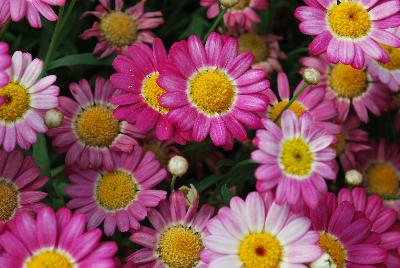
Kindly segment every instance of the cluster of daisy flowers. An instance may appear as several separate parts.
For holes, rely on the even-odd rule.
[[[197,3],[207,18],[214,20],[205,36],[191,35],[170,45],[155,34],[154,30],[164,23],[163,12],[148,10],[147,1],[98,0],[93,11],[80,11],[81,21],[92,19],[93,25],[78,36],[83,40],[98,39],[92,53],[99,64],[112,57],[109,76],[82,77],[63,88],[57,76],[49,73],[49,54],[42,60],[29,53],[12,49],[14,44],[0,41],[0,267],[20,268],[153,267],[186,268],[203,267],[284,268],[367,267],[400,268],[400,154],[398,140],[376,135],[375,121],[387,121],[397,136],[400,129],[400,2],[396,0],[307,0],[294,11],[300,32],[314,37],[308,46],[309,56],[299,58],[301,81],[291,86],[293,74],[285,72],[285,61],[295,54],[280,50],[281,36],[262,31],[267,12],[274,12],[267,0],[201,0]],[[0,0],[0,40],[10,24],[26,19],[33,29],[56,22],[54,38],[59,36],[77,2],[61,0]],[[227,185],[243,163],[254,165],[249,178]],[[64,178],[62,187],[54,188],[57,175],[53,164],[61,159]],[[220,175],[223,165],[238,165],[227,175]],[[236,150],[244,161],[238,164],[228,156]],[[197,174],[196,186],[182,181],[192,174]],[[58,42],[52,39],[47,53],[52,53]],[[55,152],[57,160],[48,159],[48,151]],[[197,146],[195,155],[185,154]],[[60,203],[60,190],[67,201]]]

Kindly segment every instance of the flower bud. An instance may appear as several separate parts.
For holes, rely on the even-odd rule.
[[[171,158],[168,163],[168,170],[173,176],[180,177],[184,175],[187,171],[189,166],[188,161],[183,157],[178,155]]]
[[[345,176],[345,180],[348,185],[355,186],[360,185],[362,182],[363,178],[362,174],[358,171],[354,169],[346,172]]]
[[[226,8],[230,8],[236,5],[241,1],[239,0],[220,0],[220,4],[224,7]]]
[[[45,114],[44,119],[45,123],[48,128],[56,128],[62,125],[63,121],[64,118],[63,113],[58,110],[54,109],[49,109]]]
[[[313,68],[305,68],[303,74],[303,78],[306,83],[312,85],[317,85],[320,81],[321,77],[320,73],[317,69]]]
[[[190,189],[188,186],[184,186],[186,185],[180,187],[179,190],[185,195],[186,201],[187,206],[189,206],[193,204],[194,200],[198,197],[198,193],[196,189],[193,184],[190,184]]]
[[[331,258],[329,254],[325,253],[323,253],[323,254],[319,259],[315,261],[310,264],[310,268],[336,268],[337,266],[334,262],[332,258]]]

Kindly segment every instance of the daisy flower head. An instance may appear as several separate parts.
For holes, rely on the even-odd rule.
[[[314,126],[312,118],[308,112],[299,117],[291,110],[286,110],[283,114],[281,120],[281,129],[271,120],[264,119],[263,122],[264,129],[257,130],[255,144],[259,148],[251,154],[251,158],[256,162],[260,164],[255,173],[257,180],[257,190],[261,192],[269,191],[276,187],[276,203],[281,204],[288,202],[291,206],[303,200],[311,207],[316,207],[320,199],[327,191],[327,186],[324,179],[335,180],[336,178],[335,161],[336,153],[330,146],[334,140],[334,136],[330,135],[323,129]]]
[[[36,166],[31,156],[25,157],[20,151],[14,151],[11,153],[7,153],[1,150],[0,151],[0,230],[8,222],[15,219],[16,215],[25,212],[34,212],[43,206],[40,201],[45,198],[47,194],[38,190],[48,181],[47,177],[40,177],[40,168]]]
[[[264,69],[268,76],[272,71],[283,71],[279,61],[286,58],[285,53],[280,50],[278,41],[282,39],[280,36],[270,34],[266,35],[259,35],[255,33],[245,33],[238,36],[239,48],[239,53],[243,52],[248,51],[252,52],[254,56],[254,61],[253,68],[259,68]]]
[[[339,133],[341,130],[339,125],[331,122],[337,115],[337,111],[333,106],[333,102],[324,99],[325,93],[323,89],[311,87],[308,87],[291,105],[288,109],[292,110],[299,118],[304,112],[308,112],[312,117],[315,126],[326,129],[329,133],[334,134]],[[271,90],[268,90],[268,95],[270,102],[267,112],[267,118],[273,121],[276,119],[288,103],[291,97],[289,81],[286,74],[282,72],[279,72],[277,82],[278,88],[278,92],[280,100],[277,97]],[[301,82],[294,91],[295,95],[303,84]],[[280,124],[280,119],[277,123]]]
[[[312,227],[311,229],[319,233],[318,243],[322,249],[324,253],[328,254],[333,262],[334,267],[340,268],[351,267],[373,267],[385,261],[388,255],[386,250],[377,243],[371,229],[371,224],[364,214],[358,212],[353,204],[348,201],[338,202],[334,194],[328,192],[322,199],[317,208],[305,208],[305,213],[312,222]]]
[[[311,54],[318,55],[327,52],[327,60],[331,63],[339,63],[351,65],[355,68],[359,69],[364,68],[366,55],[385,64],[390,60],[388,55],[380,44],[396,47],[400,47],[400,38],[386,29],[393,27],[393,20],[400,11],[400,2],[396,0],[391,1],[363,0],[308,0],[306,6],[298,7],[295,12],[295,16],[301,21],[299,28],[303,34],[315,36],[309,47]]]
[[[207,232],[204,240],[206,248],[203,252],[201,258],[210,268],[217,267],[234,267],[253,268],[266,267],[270,268],[281,267],[300,267],[319,258],[322,252],[317,243],[319,237],[318,233],[310,230],[311,222],[306,218],[293,215],[286,204],[279,205],[272,201],[265,202],[259,192],[253,192],[248,194],[245,201],[238,197],[233,197],[230,202],[230,207],[222,207],[218,213],[207,225]]]
[[[239,0],[237,4],[227,9],[226,13],[224,15],[224,23],[229,29],[233,31],[242,30],[249,30],[254,28],[254,24],[262,22],[260,18],[255,11],[265,10],[268,6],[267,0]],[[220,11],[219,7],[218,0],[200,0],[200,5],[204,7],[208,8],[207,13],[207,17],[210,19],[217,17]]]
[[[77,83],[70,83],[70,91],[75,100],[65,97],[60,97],[60,104],[58,108],[64,115],[63,123],[60,127],[50,129],[47,133],[53,140],[53,145],[56,151],[60,153],[66,153],[66,165],[72,165],[76,164],[83,168],[94,168],[103,167],[110,170],[113,166],[112,151],[116,151],[131,152],[137,144],[137,139],[145,136],[135,126],[125,122],[119,122],[113,114],[115,107],[109,100],[115,95],[120,93],[113,88],[110,81],[99,77],[96,80],[95,88],[93,93],[88,81],[84,79]]]
[[[56,76],[52,75],[39,79],[43,69],[43,62],[38,59],[32,59],[31,54],[18,51],[13,54],[11,67],[7,71],[9,75],[10,79],[9,83],[0,89],[0,99],[2,100],[0,106],[0,143],[5,151],[10,152],[15,148],[17,144],[23,149],[28,150],[37,139],[37,133],[43,133],[47,131],[43,118],[46,111],[57,107],[58,101],[59,87],[53,84],[56,80]]]
[[[9,82],[10,81],[9,76],[7,73],[7,69],[11,66],[11,57],[9,54],[9,47],[7,43],[5,42],[0,42],[0,87],[6,86]],[[4,103],[4,98],[3,101]]]
[[[208,38],[205,47],[197,36],[191,36],[188,41],[181,41],[173,45],[169,54],[169,62],[162,65],[160,71],[160,76],[157,81],[160,87],[167,91],[160,97],[160,104],[169,109],[168,118],[178,124],[179,129],[192,132],[192,138],[197,142],[203,141],[209,134],[215,146],[228,147],[233,146],[233,137],[242,142],[247,139],[246,127],[255,128],[260,127],[260,112],[265,112],[267,104],[266,92],[269,87],[269,81],[265,79],[265,71],[258,69],[251,69],[253,56],[249,51],[238,55],[238,42],[233,38],[220,35],[213,32]]]
[[[151,152],[145,152],[137,145],[132,153],[111,153],[115,163],[111,170],[101,169],[92,170],[88,169],[81,169],[75,166],[71,167],[69,171],[69,178],[72,183],[72,185],[66,187],[66,191],[73,199],[66,204],[70,208],[86,214],[88,218],[88,230],[99,226],[104,220],[104,231],[107,236],[111,236],[115,231],[117,227],[120,232],[127,232],[130,228],[135,229],[139,228],[139,221],[141,221],[147,216],[147,208],[157,206],[160,201],[166,197],[166,191],[152,189],[167,177],[167,171],[160,167],[160,163],[155,159],[155,155]]]
[[[139,245],[143,246],[143,248],[133,253],[127,258],[129,262],[138,265],[137,267],[158,267],[181,268],[204,267],[204,263],[200,259],[200,254],[204,247],[204,238],[206,234],[206,226],[214,211],[213,207],[204,204],[198,211],[199,200],[197,197],[190,206],[186,206],[186,200],[184,194],[180,191],[171,193],[169,199],[162,200],[157,210],[153,208],[149,210],[148,215],[149,220],[153,228],[143,226],[132,234],[130,240]]]
[[[321,82],[313,88],[324,88],[326,93],[325,100],[333,101],[338,113],[337,119],[341,122],[345,121],[349,115],[352,107],[360,120],[365,123],[369,120],[368,115],[368,111],[375,115],[379,116],[381,112],[387,109],[391,100],[390,92],[386,86],[376,79],[370,76],[366,68],[362,69],[356,69],[350,65],[340,64],[330,64],[326,58],[326,54],[319,57],[306,57],[301,59],[301,63],[305,66],[317,69],[321,74]]]
[[[100,54],[99,59],[105,58],[115,52],[119,53],[124,50],[129,46],[135,43],[151,43],[155,37],[154,33],[150,31],[163,23],[162,13],[160,11],[150,12],[143,12],[147,0],[142,0],[132,7],[125,10],[123,10],[124,3],[123,0],[115,0],[115,6],[113,8],[110,0],[100,0],[100,4],[97,6],[95,11],[85,12],[82,17],[90,15],[97,17],[99,21],[96,21],[90,29],[84,31],[80,37],[84,40],[95,37],[99,40],[93,51],[93,54]]]
[[[36,28],[42,28],[41,15],[46,19],[50,21],[57,21],[58,17],[52,8],[52,6],[56,6],[60,7],[65,6],[66,0],[37,0],[33,1],[27,0],[2,0],[0,3],[0,26],[5,23],[10,19],[14,22],[19,22],[25,17],[28,21],[31,27]]]
[[[84,215],[80,214],[72,214],[70,210],[65,208],[60,209],[55,213],[50,207],[44,207],[39,210],[37,216],[33,217],[28,213],[24,213],[19,215],[16,220],[9,224],[9,228],[0,235],[0,245],[4,247],[4,252],[0,254],[0,267],[27,268],[60,267],[73,268],[96,267],[112,268],[116,266],[113,257],[117,251],[117,245],[112,241],[101,242],[102,233],[98,228],[87,232],[85,230],[87,221]]]
[[[392,91],[396,92],[400,91],[400,48],[398,48],[382,44],[381,45],[389,56],[389,62],[385,63],[381,63],[374,60],[370,58],[367,59],[367,63],[368,71],[371,75],[379,79],[383,83],[387,85]],[[400,27],[396,27],[398,28],[394,28],[387,30],[394,34],[399,37],[400,35]]]

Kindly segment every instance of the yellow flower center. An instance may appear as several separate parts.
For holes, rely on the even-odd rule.
[[[270,108],[268,111],[268,118],[273,121],[275,120],[282,111],[287,104],[288,104],[288,100],[286,99],[283,100],[277,103],[270,107]],[[288,109],[294,112],[297,116],[298,117],[300,117],[306,109],[305,108],[303,105],[296,101],[294,101]],[[280,125],[280,119],[278,122],[278,125]]]
[[[304,176],[310,174],[314,158],[311,152],[308,144],[301,138],[295,138],[286,140],[282,144],[281,151],[280,162],[283,167],[284,171],[288,174],[296,176]]]
[[[99,204],[104,208],[108,210],[113,211],[120,210],[125,208],[134,200],[139,189],[135,179],[131,175],[126,172],[122,171],[114,171],[112,172],[103,174],[97,181],[96,190],[96,199]]]
[[[222,114],[228,112],[235,100],[236,94],[236,89],[227,75],[221,71],[217,70],[203,70],[195,74],[191,79],[189,83],[189,93],[191,101],[199,110],[209,115]]]
[[[167,150],[166,149],[166,148],[155,142],[152,142],[148,143],[144,143],[142,147],[145,151],[150,151],[154,153],[156,158],[160,163],[160,164],[162,167],[166,167],[169,159]]]
[[[194,268],[198,263],[200,259],[200,253],[203,248],[203,244],[201,235],[190,227],[182,225],[176,225],[168,228],[159,236],[159,240],[158,244],[157,253],[159,257],[168,267],[173,268]]]
[[[250,2],[250,0],[239,0],[239,1],[236,5],[231,8],[230,9],[230,10],[235,11],[239,11],[243,10],[247,7],[249,6]]]
[[[344,153],[345,151],[346,145],[345,134],[341,133],[336,135],[337,141],[337,143],[331,145],[332,148],[335,149],[337,156],[338,156]]]
[[[382,44],[380,44],[384,49],[389,56],[390,60],[388,63],[382,63],[378,62],[379,65],[386,69],[391,71],[398,70],[400,69],[400,48],[397,48]]]
[[[91,106],[84,109],[78,116],[75,122],[75,126],[76,132],[79,138],[85,145],[95,147],[107,147],[111,145],[116,137],[118,136],[120,129],[119,121],[114,117],[112,108],[102,105],[96,106]]]
[[[23,117],[25,113],[29,110],[30,104],[30,95],[26,89],[18,83],[14,82],[11,82],[4,87],[5,88],[0,88],[0,96],[4,98],[4,103],[0,107],[0,120],[4,121],[8,123],[13,122]]]
[[[334,33],[340,37],[342,37],[354,39],[361,38],[367,35],[371,27],[371,22],[370,17],[367,10],[362,6],[356,2],[346,2],[342,1],[339,5],[333,5],[328,11],[328,24]]]
[[[257,63],[261,62],[265,60],[266,60],[269,55],[269,47],[267,42],[260,36],[256,34],[250,33],[245,33],[247,34],[240,35],[238,39],[239,45],[239,53],[244,53],[242,52],[248,51],[252,52],[255,58],[254,62]]]
[[[280,267],[280,262],[282,261],[284,252],[283,253],[283,248],[277,239],[273,236],[268,233],[249,233],[241,242],[239,248],[239,257],[243,264],[243,268],[275,268]]]
[[[15,186],[12,184],[0,178],[0,221],[4,221],[5,222],[9,220],[13,217],[15,210],[17,209],[19,205],[18,198],[18,192]]]
[[[157,84],[157,80],[160,74],[157,72],[158,73],[153,73],[148,76],[148,77],[144,79],[143,84],[142,91],[142,95],[146,103],[155,110],[161,113],[161,114],[165,114],[170,110],[160,105],[160,97],[167,92],[167,91],[162,88]]]
[[[357,97],[363,94],[367,89],[368,78],[365,70],[360,70],[356,69],[349,65],[339,64],[335,64],[331,70],[329,76],[329,82],[330,88],[334,91],[336,95],[342,98],[352,99]]]
[[[110,44],[115,46],[119,48],[123,48],[128,46],[134,43],[137,37],[137,27],[136,22],[133,17],[126,13],[119,11],[113,11],[104,16],[101,20],[100,24],[100,28],[105,38]]]
[[[34,255],[28,259],[25,263],[24,267],[29,268],[73,268],[77,266],[75,264],[71,257],[66,255],[66,254],[59,251],[53,249],[49,250],[42,251]]]
[[[368,188],[370,192],[384,195],[388,195],[397,194],[399,187],[399,176],[396,170],[389,163],[381,162],[374,162],[366,169],[366,173]]]
[[[331,258],[334,262],[337,268],[344,268],[346,263],[346,252],[341,242],[335,237],[331,235],[321,231],[320,236],[319,245],[321,246],[325,253],[327,253]]]

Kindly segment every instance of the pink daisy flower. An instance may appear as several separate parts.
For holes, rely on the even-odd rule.
[[[70,90],[76,101],[66,97],[59,97],[60,103],[58,108],[64,115],[64,119],[63,124],[59,127],[48,130],[48,135],[53,138],[53,146],[58,153],[66,153],[66,164],[70,166],[76,164],[83,168],[94,168],[103,167],[107,169],[112,169],[113,165],[113,160],[111,155],[111,151],[116,151],[131,152],[137,144],[136,138],[143,138],[144,136],[135,126],[125,122],[119,122],[112,113],[115,107],[109,100],[115,95],[119,94],[118,90],[113,88],[110,81],[99,77],[96,80],[94,95],[87,80],[83,79],[78,83],[70,83]]]
[[[336,178],[335,161],[336,153],[330,146],[334,140],[334,136],[327,134],[326,130],[314,127],[312,118],[309,113],[305,113],[298,118],[292,110],[286,110],[282,115],[280,128],[270,120],[263,120],[264,129],[258,130],[254,142],[259,149],[252,153],[251,158],[256,162],[260,164],[255,173],[257,180],[257,190],[261,192],[269,191],[276,187],[276,203],[281,204],[287,201],[291,206],[303,200],[311,207],[316,207],[320,199],[327,191],[327,186],[324,179],[335,180]]]
[[[154,129],[157,139],[165,141],[170,139],[178,135],[177,141],[181,141],[174,125],[167,117],[168,109],[160,105],[160,97],[167,92],[157,84],[157,80],[160,75],[159,70],[160,65],[167,60],[168,56],[165,47],[160,39],[154,39],[152,49],[143,44],[139,44],[129,47],[124,55],[118,55],[114,61],[113,65],[117,72],[112,75],[110,79],[114,87],[122,90],[121,95],[116,95],[112,98],[111,102],[117,105],[114,115],[120,120],[124,120],[136,125],[138,129],[144,132],[148,132]]]
[[[0,151],[0,230],[3,229],[4,225],[15,218],[19,214],[25,212],[33,213],[43,206],[40,201],[45,198],[47,194],[38,190],[48,181],[47,177],[40,177],[40,168],[36,166],[31,156],[24,157],[22,153],[18,151],[14,151],[11,153],[7,153],[1,150]]]
[[[289,108],[291,110],[295,113],[297,117],[301,116],[304,112],[308,112],[312,117],[315,126],[325,129],[332,134],[338,134],[341,130],[340,126],[331,122],[335,118],[337,117],[337,112],[332,101],[324,100],[325,91],[320,88],[315,88],[309,87],[293,102]],[[270,102],[267,112],[267,118],[274,121],[288,103],[291,97],[289,81],[285,73],[279,71],[277,84],[280,101],[271,90],[268,90],[268,95]],[[294,95],[299,90],[302,85],[300,83],[296,89],[295,88]]]
[[[162,201],[158,209],[150,209],[148,213],[149,220],[153,228],[142,226],[139,230],[134,232],[130,238],[133,242],[144,247],[130,255],[126,260],[139,266],[135,267],[157,267],[161,268],[204,267],[204,263],[200,259],[200,254],[204,247],[205,228],[214,211],[212,207],[208,205],[203,205],[199,211],[197,211],[199,202],[198,198],[194,200],[193,204],[187,207],[185,197],[181,191],[171,193],[169,199],[169,203],[167,199]]]
[[[143,220],[147,214],[147,208],[157,206],[161,200],[166,197],[166,191],[154,190],[154,186],[164,180],[167,176],[167,172],[164,168],[160,168],[160,163],[155,159],[155,155],[151,152],[145,152],[137,145],[131,154],[123,153],[113,153],[114,164],[110,170],[100,169],[94,170],[86,169],[82,169],[76,166],[71,167],[69,171],[69,179],[74,184],[67,186],[66,191],[73,199],[68,202],[67,206],[72,209],[77,209],[77,212],[84,213],[88,216],[88,228],[89,230],[98,226],[104,221],[104,231],[107,236],[113,235],[116,229],[122,232],[127,232],[130,228],[137,229],[140,227],[139,222]]]
[[[115,0],[115,9],[111,8],[111,0],[100,0],[100,4],[97,6],[95,11],[87,12],[83,13],[83,17],[90,15],[97,17],[100,20],[95,22],[91,28],[83,32],[80,37],[84,40],[94,37],[98,38],[98,43],[94,49],[93,54],[101,53],[99,59],[105,58],[115,52],[120,53],[129,46],[135,43],[139,43],[143,42],[147,43],[151,43],[156,36],[149,30],[156,28],[164,22],[162,18],[162,13],[158,11],[154,12],[143,12],[147,0],[142,0],[134,6],[123,11],[124,0]]]
[[[319,243],[325,254],[328,254],[335,267],[376,267],[376,265],[385,261],[387,257],[387,251],[383,248],[376,244],[373,238],[370,221],[361,213],[357,213],[353,205],[349,201],[337,202],[336,197],[331,193],[327,193],[318,205],[318,209],[312,208],[306,209],[306,215],[308,215],[312,223],[312,229],[319,232]]]
[[[5,151],[10,152],[15,148],[17,144],[22,148],[26,150],[30,148],[32,144],[36,142],[37,138],[37,133],[43,133],[48,130],[44,123],[43,116],[46,111],[57,107],[58,101],[59,88],[53,84],[56,80],[56,76],[52,75],[39,79],[43,69],[43,62],[38,59],[32,60],[31,54],[18,51],[12,55],[12,64],[8,71],[10,82],[4,87],[0,89],[0,99],[2,99],[0,106],[0,143]]]
[[[241,29],[245,30],[249,30],[254,28],[254,24],[262,22],[261,21],[260,17],[257,15],[256,10],[265,10],[268,6],[267,0],[240,0],[237,4],[227,10],[224,16],[224,25],[235,31]],[[200,5],[204,7],[208,8],[207,13],[207,17],[211,19],[217,17],[220,11],[219,9],[218,0],[200,0]]]
[[[35,219],[29,213],[24,213],[18,216],[14,222],[10,223],[7,231],[0,235],[0,243],[6,251],[0,255],[0,267],[7,267],[19,268],[28,267],[72,267],[76,268],[93,267],[112,268],[116,266],[113,257],[117,251],[117,245],[113,242],[101,242],[102,233],[98,228],[85,233],[86,221],[84,215],[80,214],[72,215],[71,211],[65,208],[61,208],[55,213],[51,208],[45,207],[40,209]]]
[[[400,267],[400,257],[397,253],[397,250],[400,246],[400,230],[394,230],[397,217],[397,212],[394,210],[384,206],[384,202],[379,195],[368,196],[364,188],[357,187],[352,190],[343,188],[338,194],[338,202],[348,201],[354,206],[355,210],[363,213],[371,223],[371,231],[379,234],[380,238],[378,245],[388,251],[388,257],[385,261],[384,265],[378,267]]]
[[[317,243],[319,237],[318,233],[309,230],[311,224],[308,218],[295,216],[291,213],[287,205],[278,205],[267,194],[265,202],[259,193],[253,192],[248,194],[245,201],[238,197],[233,197],[230,202],[230,208],[226,207],[220,209],[218,213],[207,225],[207,232],[204,241],[206,249],[202,252],[201,259],[208,264],[208,267],[300,267],[319,258],[322,252]]]
[[[390,92],[387,86],[374,79],[368,73],[366,69],[354,69],[351,65],[337,64],[330,64],[326,59],[325,55],[318,57],[305,57],[300,61],[304,66],[316,68],[321,74],[321,81],[316,87],[324,88],[326,93],[325,99],[333,101],[338,113],[337,119],[341,122],[346,120],[350,113],[350,107],[353,107],[359,119],[364,123],[368,122],[368,110],[375,115],[379,116],[381,112],[387,109],[391,100]]]
[[[7,69],[11,66],[12,60],[11,62],[11,57],[9,54],[9,47],[7,43],[5,42],[0,42],[0,87],[6,86],[9,82],[9,77],[7,73]],[[0,104],[4,103],[4,99],[2,98],[1,97]]]
[[[265,79],[265,71],[258,69],[251,69],[253,57],[249,51],[238,55],[238,42],[233,38],[228,37],[222,42],[225,37],[213,32],[208,38],[205,47],[197,36],[191,36],[188,41],[181,41],[173,45],[170,51],[169,63],[161,65],[158,85],[167,91],[160,99],[160,104],[170,110],[167,116],[183,130],[192,132],[193,139],[197,142],[203,141],[209,134],[213,143],[218,146],[232,147],[234,137],[243,143],[247,138],[246,127],[256,128],[260,126],[260,118],[258,113],[266,111],[267,101],[266,91],[269,87],[269,81]]]
[[[12,22],[19,22],[25,17],[33,28],[42,28],[41,15],[50,21],[55,21],[59,18],[53,10],[51,6],[60,6],[58,7],[65,6],[66,0],[37,0],[33,1],[27,0],[0,0],[0,26],[5,23],[11,17]]]
[[[379,79],[383,83],[387,85],[392,91],[396,92],[400,91],[400,48],[392,47],[387,45],[381,44],[385,51],[388,55],[390,59],[388,63],[381,63],[369,58],[367,59],[367,63],[368,71],[371,75]],[[394,34],[399,37],[400,35],[400,27],[396,27],[398,28],[388,29],[388,31]]]
[[[326,52],[329,63],[336,63],[351,64],[354,68],[361,69],[365,64],[366,55],[374,59],[384,63],[389,61],[388,54],[377,42],[394,47],[400,47],[400,38],[386,30],[393,27],[393,22],[397,20],[397,25],[400,24],[399,19],[397,16],[400,10],[400,1],[356,0],[343,1],[331,0],[306,0],[307,6],[298,7],[295,12],[295,16],[301,21],[299,28],[305,34],[315,36],[309,47],[311,54],[318,55]]]
[[[282,39],[280,36],[270,34],[266,35],[260,35],[253,33],[245,33],[238,36],[239,48],[239,53],[243,52],[248,51],[252,52],[254,56],[254,61],[253,68],[260,68],[264,70],[268,75],[273,71],[283,71],[279,61],[286,58],[286,54],[280,50],[278,41]]]
[[[371,147],[365,143],[369,142],[368,141],[368,133],[358,127],[362,124],[356,116],[352,115],[341,125],[342,129],[341,133],[337,134],[336,137],[337,142],[334,144],[332,144],[332,148],[334,148],[341,164],[342,168],[346,171],[356,168],[356,164],[355,153],[362,152],[367,150]]]

